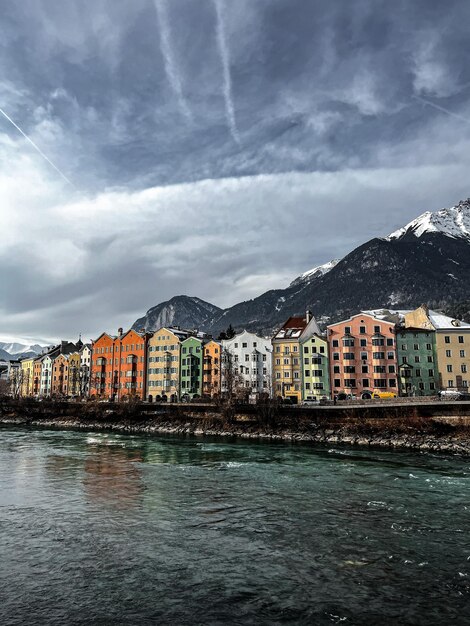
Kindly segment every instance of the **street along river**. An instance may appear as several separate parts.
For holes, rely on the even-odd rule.
[[[450,456],[355,448],[261,443],[196,438],[121,436],[115,434],[16,429],[0,429],[0,624],[420,624],[470,624],[470,459]]]

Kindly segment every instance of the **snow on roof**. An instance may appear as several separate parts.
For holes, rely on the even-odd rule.
[[[430,310],[428,314],[430,320],[433,325],[437,330],[441,329],[445,329],[450,330],[461,328],[470,329],[470,324],[460,320],[457,320],[438,312]]]

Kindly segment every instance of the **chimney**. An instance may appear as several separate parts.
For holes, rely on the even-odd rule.
[[[119,328],[118,329],[118,335],[120,338],[123,334],[123,328],[121,327]]]
[[[306,318],[305,318],[307,323],[307,325],[310,321],[312,317],[312,314],[310,310],[307,310],[306,313]]]

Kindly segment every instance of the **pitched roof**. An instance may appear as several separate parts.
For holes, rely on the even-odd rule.
[[[428,316],[433,326],[438,330],[450,330],[463,329],[467,330],[470,329],[470,324],[460,320],[452,318],[441,313],[429,309]]]

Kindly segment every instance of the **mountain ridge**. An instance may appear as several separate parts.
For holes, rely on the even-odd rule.
[[[442,308],[467,301],[470,290],[470,198],[452,207],[434,212],[426,212],[386,237],[376,237],[359,246],[343,257],[315,267],[296,278],[285,288],[270,290],[253,299],[244,301],[223,310],[202,300],[206,310],[201,316],[193,309],[192,325],[215,335],[230,325],[237,329],[245,328],[262,334],[270,333],[288,317],[310,309],[323,324],[346,317],[359,310],[383,307],[414,308],[424,302],[435,308]],[[184,326],[188,318],[189,296],[178,296],[147,311],[160,308],[160,314],[169,302],[173,305],[171,319],[173,324]],[[145,316],[134,323],[145,321],[147,330],[153,330],[151,321]],[[212,307],[209,315],[206,307]],[[202,301],[195,297],[196,304]]]

